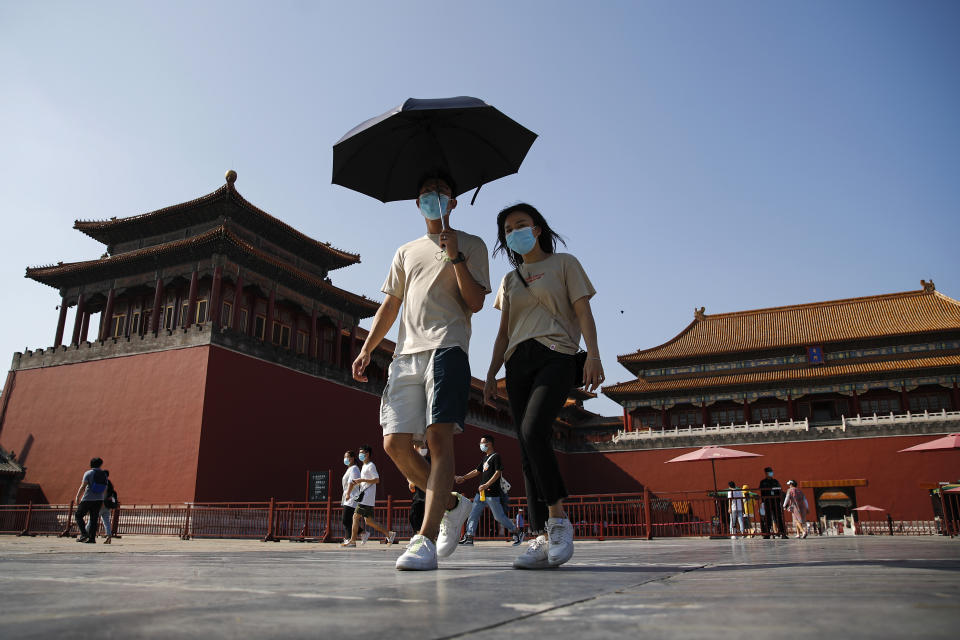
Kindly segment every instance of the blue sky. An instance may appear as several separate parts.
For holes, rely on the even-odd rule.
[[[486,100],[540,135],[519,173],[484,187],[474,207],[461,203],[451,223],[494,244],[496,211],[521,199],[536,204],[581,260],[599,292],[593,303],[608,380],[630,379],[615,356],[668,341],[692,320],[695,306],[712,313],[918,289],[922,278],[934,278],[939,291],[960,299],[960,123],[960,4],[953,2],[658,3],[648,2],[234,2],[0,3],[0,293],[3,305],[0,357],[52,343],[59,298],[54,290],[23,278],[24,266],[99,257],[104,247],[70,228],[74,220],[130,216],[194,198],[220,187],[226,168],[238,170],[237,188],[247,199],[314,237],[362,255],[363,263],[331,274],[336,285],[376,298],[395,246],[424,232],[422,218],[411,203],[385,204],[330,184],[331,145],[356,124],[411,97],[477,96]],[[498,320],[491,300],[475,318],[471,360],[475,376],[484,376]],[[613,415],[620,407],[601,397],[586,406]],[[491,261],[491,277],[498,283],[508,266],[500,259]]]

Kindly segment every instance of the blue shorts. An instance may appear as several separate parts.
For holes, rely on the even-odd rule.
[[[389,368],[387,384],[383,392],[380,411],[380,421],[384,435],[403,433],[414,434],[414,441],[422,441],[428,426],[440,423],[452,423],[456,425],[455,432],[461,432],[464,426],[469,397],[471,378],[468,356],[460,347],[447,347],[415,353],[395,356]]]

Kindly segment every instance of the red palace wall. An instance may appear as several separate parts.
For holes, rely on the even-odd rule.
[[[922,485],[945,481],[956,481],[960,475],[960,451],[917,453],[896,453],[901,449],[932,440],[938,436],[924,435],[751,445],[737,445],[732,448],[763,455],[759,458],[721,460],[716,462],[718,486],[723,489],[730,480],[756,487],[764,475],[763,470],[767,465],[775,469],[775,476],[785,488],[787,480],[810,481],[866,479],[868,485],[856,488],[857,506],[869,504],[883,508],[896,520],[933,519],[929,493]],[[620,492],[641,489],[640,479],[654,492],[713,490],[711,466],[708,461],[665,464],[666,460],[696,449],[686,448],[568,455],[564,457],[563,472],[568,481],[568,490],[577,493]],[[808,488],[804,490],[813,509],[813,490]]]
[[[181,502],[193,496],[207,359],[207,349],[183,349],[112,359],[17,371],[10,399],[0,438],[3,448],[15,450],[27,468],[25,482],[39,484],[49,503],[67,503],[74,499],[83,474],[94,455],[103,458],[123,502]]]

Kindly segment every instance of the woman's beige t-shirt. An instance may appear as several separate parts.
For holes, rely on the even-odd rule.
[[[504,358],[505,362],[509,359],[518,345],[526,340],[535,339],[549,348],[565,354],[573,354],[578,351],[581,334],[573,303],[583,297],[591,298],[596,292],[578,260],[570,254],[555,253],[538,262],[521,265],[519,270],[529,285],[525,288],[518,278],[515,270],[511,270],[503,278],[493,306],[508,313],[508,327],[509,339]]]

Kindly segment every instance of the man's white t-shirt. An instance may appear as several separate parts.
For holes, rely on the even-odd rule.
[[[363,499],[358,501],[360,505],[369,506],[374,506],[376,499],[376,484],[362,482],[359,486],[359,490],[363,493]],[[372,461],[367,461],[363,466],[360,472],[360,479],[378,479],[379,475],[376,466]]]
[[[730,502],[730,510],[734,512],[743,512],[744,509],[743,500],[744,495],[742,490],[736,489],[728,491]]]
[[[427,234],[400,247],[396,253],[381,291],[402,300],[402,306],[395,355],[409,354],[447,347],[459,347],[468,354],[471,332],[471,312],[461,296],[454,266],[445,259],[445,250],[441,248],[440,234]],[[490,293],[489,264],[486,245],[481,238],[462,231],[456,231],[459,251],[464,255],[469,273],[486,293]]]
[[[351,481],[360,477],[360,469],[355,463],[347,469],[342,478],[342,487],[343,491],[342,506],[347,506],[355,508],[357,504],[356,498],[359,492],[358,488],[354,488],[352,492],[348,494],[348,486]]]

